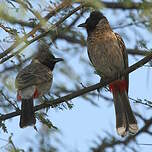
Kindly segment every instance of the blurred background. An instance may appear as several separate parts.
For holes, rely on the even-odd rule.
[[[101,89],[99,94],[96,90],[60,104],[56,106],[41,110],[36,112],[37,121],[36,126],[19,129],[19,116],[10,118],[4,121],[1,116],[16,111],[20,106],[20,102],[16,100],[15,78],[19,70],[29,64],[33,55],[38,51],[39,45],[50,45],[50,50],[55,56],[64,58],[64,62],[57,64],[53,72],[54,76],[50,93],[35,101],[35,106],[47,102],[51,102],[55,99],[79,90],[97,83],[101,80],[97,75],[88,58],[86,46],[86,42],[87,34],[85,30],[77,27],[80,23],[84,22],[92,10],[100,10],[107,18],[113,30],[121,35],[126,45],[129,56],[129,66],[135,63],[151,52],[152,44],[152,2],[147,0],[107,0],[103,1],[99,0],[38,0],[0,0],[0,128],[0,152],[18,152],[20,151],[31,152],[115,152],[125,151],[127,152],[136,152],[140,151],[147,152],[151,152],[152,146],[152,80],[151,61],[130,74],[129,95],[131,105],[136,115],[139,126],[139,132],[135,135],[129,136],[122,138],[117,135],[115,127],[115,113],[111,94],[106,87]]]

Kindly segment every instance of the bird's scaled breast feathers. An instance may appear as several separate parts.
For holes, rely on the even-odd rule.
[[[87,44],[88,52],[89,57],[97,72],[99,72],[99,74],[105,77],[108,77],[109,75],[113,75],[120,71],[122,71],[124,68],[124,63],[123,58],[122,51],[118,43],[118,41],[115,35],[112,30],[105,30],[103,31],[100,29],[94,30],[94,31],[88,38]]]

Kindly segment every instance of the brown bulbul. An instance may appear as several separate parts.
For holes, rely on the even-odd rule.
[[[35,98],[37,98],[45,94],[45,93],[49,92],[50,88],[51,88],[53,76],[52,72],[56,63],[63,60],[62,58],[55,58],[51,52],[49,52],[48,48],[44,47],[41,46],[38,53],[37,54],[33,59],[31,63],[19,72],[16,78],[15,85],[17,89],[17,99],[20,100],[21,100],[21,109],[20,124],[19,124],[21,128],[28,126],[33,125],[36,123],[36,117],[35,119],[33,100]]]
[[[90,59],[98,74],[103,78],[110,78],[115,75],[123,71],[127,68],[128,68],[128,55],[123,41],[119,34],[113,32],[106,17],[100,12],[98,11],[93,11],[87,19],[85,23],[79,25],[79,27],[83,27],[86,28],[88,34],[87,43],[88,55]],[[109,84],[109,87],[113,95],[116,117],[116,125],[117,133],[122,136],[126,135],[128,131],[133,134],[137,133],[138,129],[137,122],[135,117],[133,113],[129,102],[128,95],[129,76],[127,75],[125,76],[124,76],[120,79],[113,82]]]

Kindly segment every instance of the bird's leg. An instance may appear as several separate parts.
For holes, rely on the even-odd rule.
[[[101,94],[100,90],[103,88],[98,88],[97,90],[98,96],[98,100]],[[100,84],[102,80],[100,78]]]
[[[42,101],[46,102],[49,102],[48,98],[44,95],[42,97],[45,99]]]
[[[87,88],[86,87],[82,82],[80,83],[83,88]]]

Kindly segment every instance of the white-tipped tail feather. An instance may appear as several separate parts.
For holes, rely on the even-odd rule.
[[[130,134],[136,134],[138,131],[138,125],[136,124],[129,124],[129,128],[128,129]]]
[[[122,136],[123,137],[127,135],[127,132],[125,127],[120,127],[116,129],[118,130],[117,131],[118,135]]]
[[[117,91],[113,93],[114,103],[115,107],[116,119],[116,127],[118,135],[122,136],[126,136],[128,132],[131,134],[136,134],[138,131],[138,127],[136,119],[131,109],[131,107],[129,103],[128,96],[126,92],[127,91],[121,92],[122,91]]]

